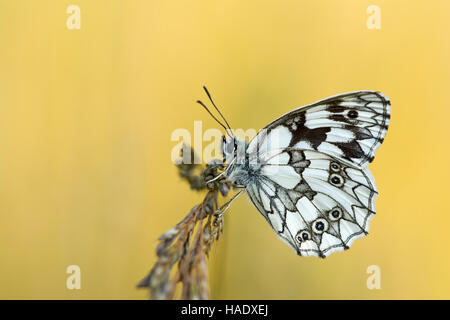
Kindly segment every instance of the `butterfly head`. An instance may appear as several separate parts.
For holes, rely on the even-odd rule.
[[[234,185],[242,187],[248,184],[251,177],[251,171],[249,168],[248,156],[246,156],[246,150],[248,146],[245,140],[240,140],[235,137],[231,137],[227,138],[223,135],[222,142],[222,148],[223,160],[226,165],[226,173],[227,177]]]
[[[221,149],[223,157],[223,161],[229,163],[230,163],[233,158],[237,156],[237,149],[238,143],[237,145],[237,141],[236,137],[228,138],[224,135],[223,137],[222,135],[222,144]]]
[[[247,149],[247,144],[245,140],[239,140],[234,136],[230,137],[222,136],[222,147],[221,149],[223,157],[224,162],[230,164],[233,160],[235,164],[244,164],[246,159],[245,155],[246,147]]]

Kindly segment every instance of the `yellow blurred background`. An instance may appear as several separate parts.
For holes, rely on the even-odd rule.
[[[366,89],[383,91],[392,101],[392,121],[386,138],[371,166],[378,188],[377,215],[372,222],[369,236],[355,242],[350,250],[322,259],[298,257],[277,237],[249,201],[242,196],[226,214],[225,232],[210,261],[212,299],[359,299],[450,298],[449,213],[449,166],[450,6],[450,1],[360,0],[336,1],[240,1],[236,0],[154,1],[75,0],[71,1],[0,0],[0,299],[146,299],[148,292],[134,288],[156,260],[154,252],[158,236],[178,222],[203,195],[195,193],[179,177],[169,155],[176,142],[169,140],[175,128],[193,129],[194,120],[203,120],[203,129],[219,127],[194,101],[206,98],[200,86],[207,85],[234,128],[259,128],[291,109],[342,92]],[[70,265],[80,265],[82,290],[66,289],[66,268]],[[381,8],[381,30],[371,30],[366,26],[368,6],[374,4]],[[381,270],[381,290],[368,290],[366,268],[376,264]],[[66,27],[68,5],[79,5],[82,28],[71,30]]]

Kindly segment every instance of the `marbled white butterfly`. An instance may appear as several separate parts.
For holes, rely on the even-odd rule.
[[[215,105],[208,91],[204,88],[214,106],[224,121],[226,126],[216,119],[203,103],[199,102],[225,129],[228,138],[223,137],[222,152],[226,161],[226,168],[222,174],[236,186],[243,189],[226,204],[225,209],[241,194],[246,191],[251,201],[280,238],[290,246],[299,255],[325,257],[334,252],[348,249],[355,239],[363,237],[368,233],[369,223],[375,214],[375,201],[377,193],[374,179],[367,166],[374,158],[376,150],[384,140],[390,119],[390,103],[388,98],[380,92],[370,91],[360,91],[340,94],[294,110],[280,117],[265,127],[248,143],[235,137],[228,123]]]

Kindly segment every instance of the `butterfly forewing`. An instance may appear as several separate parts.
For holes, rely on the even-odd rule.
[[[362,166],[373,160],[376,151],[383,141],[389,124],[390,114],[390,103],[388,98],[381,93],[373,91],[360,91],[338,95],[322,100],[313,104],[296,109],[282,116],[268,125],[250,142],[249,151],[254,152],[257,148],[259,156],[270,151],[270,144],[276,144],[281,148],[292,148],[304,150],[315,150],[340,159],[353,165]]]

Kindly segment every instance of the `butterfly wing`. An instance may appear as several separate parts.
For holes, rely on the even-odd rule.
[[[334,96],[294,110],[275,120],[262,130],[258,134],[249,144],[248,153],[259,156],[265,153],[281,148],[292,148],[304,150],[315,150],[329,155],[355,166],[361,167],[372,161],[376,151],[383,141],[389,124],[390,116],[390,103],[388,98],[380,92],[370,91],[358,91]]]
[[[293,248],[300,255],[325,257],[334,252],[346,249],[352,244],[355,239],[365,236],[369,228],[369,223],[375,213],[375,201],[377,192],[374,180],[367,168],[357,168],[349,165],[337,159],[315,151],[305,151],[292,149],[286,150],[271,157],[262,168],[257,178],[247,186],[248,195],[255,206],[261,213],[276,232],[278,236]]]
[[[372,91],[359,91],[335,96],[292,111],[274,121],[261,131],[249,144],[247,151],[250,164],[256,174],[247,187],[248,194],[252,202],[276,232],[278,236],[292,247],[298,254],[325,257],[336,251],[347,249],[355,239],[365,236],[369,228],[369,223],[375,213],[375,201],[377,192],[374,179],[366,165],[373,160],[377,149],[383,141],[390,120],[390,106],[389,99],[381,93]]]

